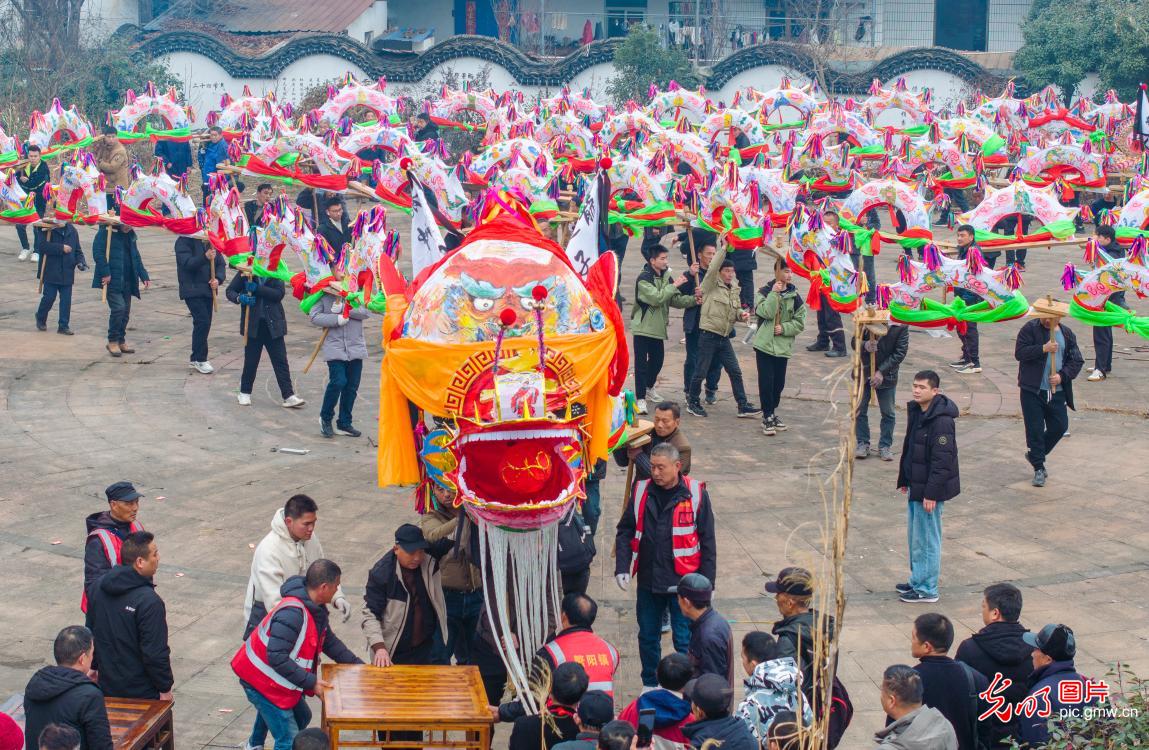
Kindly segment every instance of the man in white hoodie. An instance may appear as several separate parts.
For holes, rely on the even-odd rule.
[[[271,529],[255,549],[244,604],[246,617],[245,640],[266,615],[281,599],[280,588],[288,577],[305,574],[311,563],[325,556],[315,529],[317,518],[317,503],[307,495],[299,494],[289,498],[284,507],[276,511],[271,522]],[[345,623],[351,615],[351,607],[340,586],[332,603],[333,607],[342,614]]]

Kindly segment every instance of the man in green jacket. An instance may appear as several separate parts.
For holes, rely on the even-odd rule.
[[[693,374],[687,396],[687,412],[705,418],[707,414],[700,401],[702,381],[714,359],[718,358],[730,379],[738,407],[738,418],[751,418],[762,414],[761,410],[751,405],[747,398],[739,364],[730,340],[736,321],[749,319],[749,313],[743,310],[733,262],[727,259],[728,247],[720,239],[720,246],[703,279],[700,290],[702,298],[701,307],[698,364]]]
[[[787,425],[777,416],[776,411],[785,382],[788,360],[792,355],[794,338],[805,329],[806,308],[801,296],[793,283],[791,270],[781,258],[776,258],[774,268],[775,280],[771,285],[759,289],[755,297],[755,313],[759,320],[753,341],[756,357],[759,394],[763,415],[763,433],[769,437],[787,429]]]
[[[654,245],[647,263],[637,278],[631,322],[633,335],[635,393],[638,414],[647,414],[646,398],[648,393],[657,403],[663,397],[653,389],[664,362],[664,343],[667,338],[670,307],[689,308],[699,304],[696,296],[683,294],[680,289],[688,283],[685,273],[672,283],[668,269],[668,249],[661,245]]]

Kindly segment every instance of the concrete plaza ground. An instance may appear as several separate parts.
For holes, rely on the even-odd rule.
[[[379,322],[369,324],[371,356],[356,412],[363,439],[321,439],[317,414],[326,373],[321,363],[305,376],[301,371],[318,335],[298,311],[289,310],[288,346],[297,390],[309,403],[300,411],[282,410],[269,364],[262,365],[250,409],[235,404],[242,353],[237,309],[222,300],[211,338],[212,376],[188,370],[191,321],[177,294],[171,237],[146,233],[140,245],[154,284],[133,307],[131,338],[138,352],[115,361],[103,349],[107,313],[87,274],[79,274],[71,323],[77,336],[65,337],[34,329],[34,265],[17,262],[14,233],[0,231],[0,556],[5,584],[0,620],[0,699],[22,690],[33,671],[51,660],[51,639],[62,626],[79,622],[83,516],[106,507],[101,489],[115,480],[130,479],[146,494],[139,518],[158,538],[162,561],[156,587],[167,603],[176,681],[176,728],[181,748],[234,746],[245,740],[253,714],[228,666],[242,630],[242,601],[253,547],[266,532],[272,514],[291,493],[307,492],[320,502],[319,534],[358,603],[370,565],[390,546],[394,527],[415,517],[409,491],[374,486]],[[983,374],[960,377],[944,366],[960,352],[957,338],[936,338],[914,330],[898,398],[907,401],[909,376],[923,367],[941,371],[944,391],[963,409],[958,423],[963,493],[946,506],[941,601],[935,605],[899,604],[892,585],[907,578],[904,499],[894,489],[897,465],[872,458],[858,464],[846,567],[848,597],[839,672],[858,710],[844,746],[862,748],[882,722],[876,685],[886,665],[909,662],[909,624],[922,611],[939,610],[953,618],[961,639],[980,626],[980,590],[991,582],[1012,581],[1024,590],[1026,626],[1062,621],[1076,630],[1081,670],[1097,677],[1116,659],[1149,677],[1149,534],[1143,510],[1149,467],[1147,342],[1117,331],[1114,376],[1102,383],[1076,382],[1072,434],[1052,455],[1048,486],[1031,488],[1018,403],[1013,343],[1020,321],[982,326]],[[765,576],[818,554],[822,506],[816,482],[830,472],[830,458],[814,456],[836,443],[843,411],[826,378],[840,362],[803,350],[814,336],[813,314],[791,364],[781,409],[791,430],[773,438],[763,437],[755,420],[737,420],[726,382],[708,419],[683,417],[694,451],[694,476],[707,481],[716,510],[719,553],[718,609],[733,622],[736,636],[777,619],[774,603],[762,593]],[[602,603],[597,629],[622,651],[618,697],[629,702],[639,689],[634,596],[614,587],[611,550],[625,474],[613,466],[603,489],[604,512],[590,593]],[[1077,250],[1031,250],[1024,292],[1031,298],[1054,290],[1065,260],[1078,261]],[[662,394],[680,398],[681,328],[675,313]],[[631,297],[640,257],[636,240],[625,262],[624,295]],[[753,349],[736,343],[750,393],[755,393]],[[354,650],[366,651],[356,620],[335,628]],[[879,256],[879,279],[894,279],[895,247]],[[1091,367],[1093,348],[1087,327],[1070,321]],[[900,405],[896,448],[900,448],[905,408]],[[306,456],[277,452],[281,448],[307,448]],[[80,230],[87,247],[93,231]]]

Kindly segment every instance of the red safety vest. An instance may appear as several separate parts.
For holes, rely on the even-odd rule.
[[[283,608],[294,607],[303,611],[303,625],[290,653],[290,658],[300,667],[314,671],[321,647],[321,640],[314,621],[305,604],[297,597],[285,597],[265,617],[235,654],[231,662],[231,667],[236,675],[274,705],[283,709],[291,709],[299,702],[305,691],[278,673],[267,661],[269,632],[273,616]]]
[[[697,531],[696,520],[705,484],[694,480],[687,476],[681,477],[689,492],[689,498],[681,500],[673,509],[672,522],[672,547],[676,574],[680,576],[698,571],[701,562],[700,543]],[[630,545],[633,555],[632,575],[637,573],[639,562],[639,548],[643,533],[645,510],[651,479],[637,481],[634,492],[637,500],[634,504],[635,526],[635,534]]]
[[[583,666],[589,678],[588,690],[601,690],[613,696],[613,675],[617,669],[619,662],[618,652],[611,644],[590,631],[577,631],[560,635],[543,646],[551,656],[556,667],[568,661],[573,661]]]
[[[121,561],[121,552],[123,540],[116,534],[109,529],[94,529],[86,538],[86,542],[95,536],[100,539],[103,551],[111,566],[119,565]],[[130,526],[129,534],[145,530],[140,523],[134,521]],[[86,590],[82,591],[81,609],[86,614],[88,606]]]

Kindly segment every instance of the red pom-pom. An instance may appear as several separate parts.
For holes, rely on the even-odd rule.
[[[405,171],[411,169],[413,162],[410,157],[403,157],[399,163],[400,168]]]
[[[532,292],[532,296],[536,302],[542,302],[548,295],[548,290],[544,285],[540,284],[533,287]]]
[[[608,156],[605,156],[600,159],[599,164],[600,168],[605,170],[611,168],[613,164],[613,160]]]
[[[504,327],[509,327],[513,325],[517,322],[517,315],[514,310],[508,308],[504,308],[499,315],[500,324]]]

